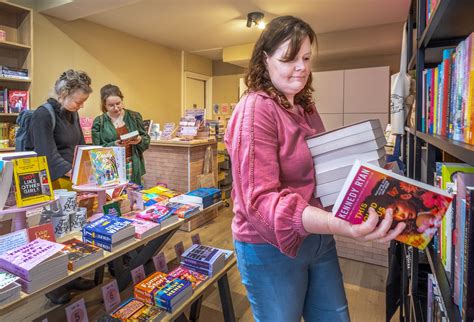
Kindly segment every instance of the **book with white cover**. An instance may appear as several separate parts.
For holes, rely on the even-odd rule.
[[[351,124],[318,134],[311,136],[306,138],[307,143],[309,148],[322,145],[339,139],[343,139],[349,136],[360,133],[374,130],[381,127],[380,119],[371,119],[367,120]]]
[[[336,150],[321,154],[314,155],[313,159],[315,164],[323,163],[329,161],[330,161],[350,155],[359,154],[376,150],[380,149],[386,145],[386,140],[384,136],[377,137],[377,139],[349,146]]]
[[[370,161],[377,160],[385,156],[386,152],[384,148],[380,148],[379,150],[367,152],[366,153],[350,155],[340,158],[336,160],[333,160],[319,164],[315,164],[315,168],[316,174],[318,174],[329,171],[334,170],[332,169],[342,168],[353,164],[355,159],[359,159],[362,161]]]
[[[354,145],[378,139],[380,137],[384,137],[384,133],[381,127],[376,129],[355,134],[351,135],[335,140],[322,144],[318,146],[310,147],[311,154],[313,157],[319,155]]]
[[[320,197],[321,205],[322,203],[323,207],[326,207],[334,205],[339,195],[339,192],[337,192],[335,193]]]
[[[343,185],[345,181],[345,177],[337,180],[322,184],[316,186],[315,193],[314,191],[314,196],[317,198],[327,195],[339,192]]]
[[[0,160],[0,210],[2,210],[5,206],[6,201],[9,196],[11,187],[12,186],[13,172],[14,167],[13,166],[13,162],[4,160]]]
[[[348,165],[340,168],[339,167],[335,167],[325,172],[320,173],[316,172],[316,183],[317,185],[326,183],[347,177],[352,167],[352,163]],[[378,159],[372,160],[367,160],[366,162],[382,167],[384,167],[386,163],[386,159],[384,155],[383,157]]]
[[[37,153],[33,151],[22,151],[24,152],[19,152],[1,153],[0,156],[0,160],[12,160],[20,158],[26,158],[33,157],[37,156]]]
[[[139,136],[139,132],[135,130],[135,131],[130,132],[125,134],[120,135],[121,142],[122,141],[128,141],[137,138]]]

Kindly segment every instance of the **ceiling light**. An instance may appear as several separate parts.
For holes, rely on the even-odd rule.
[[[249,12],[247,16],[247,27],[251,27],[253,23],[258,26],[259,29],[263,29],[265,28],[265,24],[263,21],[264,14],[260,12]]]

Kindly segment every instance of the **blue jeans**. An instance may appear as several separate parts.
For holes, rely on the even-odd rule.
[[[252,244],[238,241],[234,241],[238,267],[251,305],[254,317],[257,322],[300,322],[303,315],[305,322],[321,321],[328,322],[350,321],[346,296],[336,251],[334,238],[330,235],[310,235],[303,241],[296,258],[291,258],[283,254],[274,246],[267,244]]]

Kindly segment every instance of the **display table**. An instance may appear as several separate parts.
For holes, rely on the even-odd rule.
[[[105,187],[94,185],[74,185],[73,184],[72,189],[79,192],[92,192],[97,193],[98,205],[96,213],[97,212],[102,212],[103,210],[103,206],[105,205],[106,201],[106,191],[109,190],[114,190],[114,189],[122,187],[128,184],[128,182],[124,182],[116,185],[106,186]]]
[[[43,305],[38,305],[38,299],[44,298],[45,294],[79,277],[95,271],[95,281],[97,285],[102,283],[105,264],[112,261],[114,262],[115,274],[120,291],[124,289],[132,282],[130,271],[135,268],[148,262],[154,255],[158,253],[179,228],[184,223],[191,219],[199,216],[203,212],[200,212],[189,218],[185,219],[180,219],[176,222],[167,226],[162,227],[160,231],[143,239],[132,239],[120,245],[112,252],[104,251],[104,256],[96,261],[89,264],[75,271],[68,271],[68,276],[57,281],[44,288],[30,294],[22,292],[20,299],[12,302],[4,306],[0,306],[0,321],[13,321],[32,320],[40,316],[49,312],[57,306],[48,302],[49,306]],[[123,268],[122,255],[133,251],[136,252],[128,264],[128,268]],[[80,232],[76,232],[67,235],[59,239],[58,242],[73,238],[83,239]],[[222,202],[213,205],[209,208],[218,208]]]
[[[217,182],[217,142],[214,140],[210,141],[204,140],[181,141],[169,140],[171,141],[152,140],[149,148],[144,154],[146,173],[144,182],[146,189],[155,186],[160,183],[166,184],[168,188],[182,192],[190,191],[199,188],[198,183],[197,176],[202,173],[204,161],[205,152],[208,146],[212,146],[213,156],[212,164],[216,182]]]

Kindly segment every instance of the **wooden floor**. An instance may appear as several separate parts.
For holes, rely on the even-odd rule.
[[[340,259],[341,268],[343,272],[346,292],[348,298],[351,318],[352,322],[380,322],[385,320],[385,295],[384,291],[387,268],[345,259]],[[221,208],[218,218],[190,233],[181,231],[175,234],[165,247],[164,251],[168,261],[176,257],[174,251],[174,245],[182,240],[186,249],[191,245],[191,236],[196,233],[200,234],[202,243],[221,248],[233,249],[231,230],[232,213],[230,208]],[[228,277],[235,311],[238,321],[254,321],[245,290],[240,281],[240,274],[235,266],[229,273]],[[218,322],[223,321],[222,311],[217,287],[206,292],[201,311],[200,321],[207,321]],[[85,299],[90,317],[99,316],[103,310],[100,298],[100,290],[97,290],[94,296],[89,296]],[[64,321],[64,308],[59,308],[48,314],[48,321]],[[132,292],[128,288],[120,297],[124,300]]]

